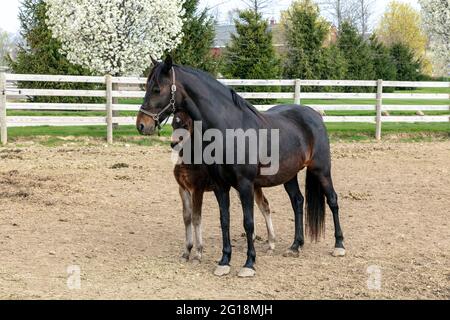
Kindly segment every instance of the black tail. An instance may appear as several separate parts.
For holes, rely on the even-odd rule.
[[[325,195],[322,187],[319,180],[313,173],[308,170],[306,174],[306,184],[305,188],[306,204],[306,222],[310,237],[317,242],[320,236],[324,233],[325,227]]]

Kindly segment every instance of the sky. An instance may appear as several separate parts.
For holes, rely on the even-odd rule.
[[[19,30],[19,23],[17,18],[19,9],[20,0],[0,0],[0,28],[11,33],[17,33]],[[207,6],[207,7],[212,8],[213,13],[218,15],[219,22],[224,23],[227,19],[227,12],[235,8],[245,8],[245,4],[240,0],[200,0],[203,7]],[[265,14],[269,17],[273,17],[277,20],[280,11],[286,9],[293,0],[273,0],[273,3]],[[390,0],[376,0],[374,4],[374,19],[373,23],[377,22],[383,13]],[[420,8],[417,0],[400,0],[401,2],[410,3],[416,8]]]

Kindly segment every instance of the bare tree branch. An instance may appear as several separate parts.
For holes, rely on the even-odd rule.
[[[265,10],[272,4],[273,0],[241,0],[248,8],[252,10],[256,13],[264,13],[264,9]]]
[[[359,13],[357,18],[358,26],[363,37],[365,37],[368,35],[370,27],[370,21],[373,14],[373,8],[374,0],[357,0],[358,10]]]
[[[342,23],[346,21],[352,23],[350,24],[356,25],[358,19],[357,4],[357,0],[321,0],[323,1],[318,1],[318,3],[330,17],[332,19],[332,23],[339,29]]]

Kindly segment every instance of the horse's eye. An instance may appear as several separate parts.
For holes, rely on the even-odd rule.
[[[152,88],[152,92],[155,93],[160,93],[160,88],[157,86],[155,86]]]

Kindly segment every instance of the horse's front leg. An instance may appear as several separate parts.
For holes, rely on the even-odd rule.
[[[222,276],[226,275],[230,273],[230,265],[232,250],[230,236],[230,214],[229,210],[230,204],[230,198],[229,194],[230,188],[216,188],[214,192],[219,205],[220,211],[220,220],[222,232],[223,244],[222,257],[214,273],[217,276]]]
[[[244,228],[246,233],[247,243],[247,260],[243,268],[239,271],[238,276],[241,277],[253,277],[255,274],[254,264],[256,259],[256,252],[254,246],[253,236],[254,232],[254,186],[252,182],[247,180],[244,180],[239,183],[238,188],[239,195],[241,202],[243,210],[244,222]]]

